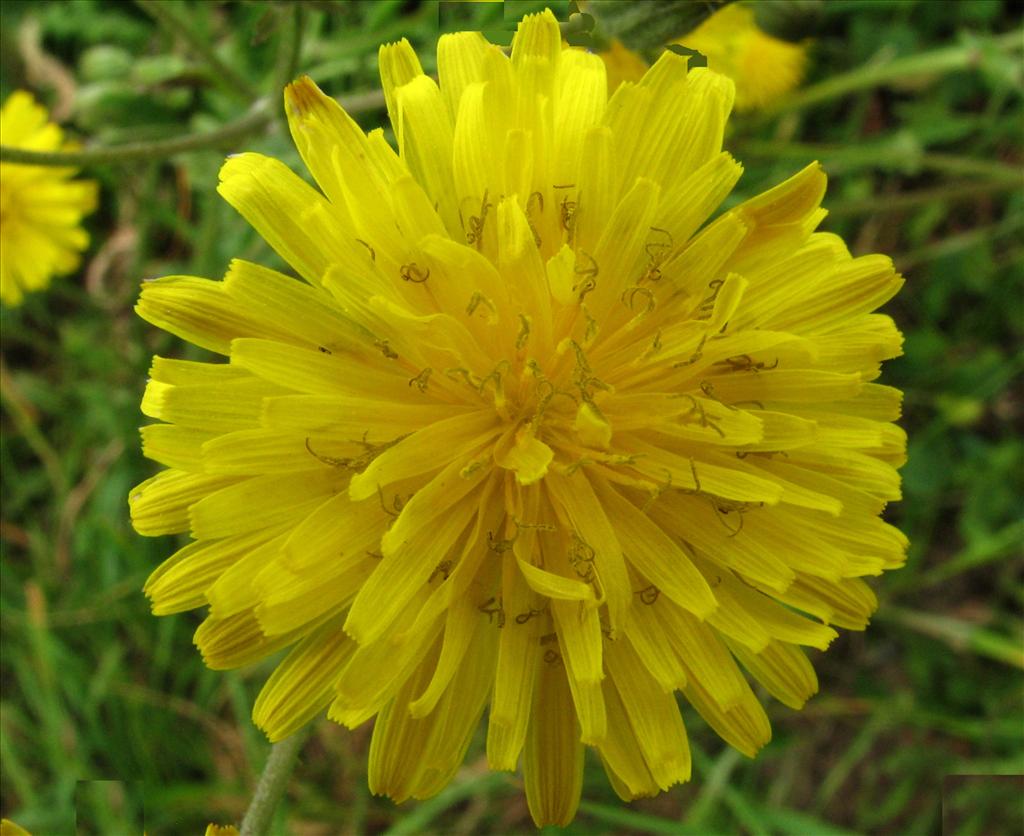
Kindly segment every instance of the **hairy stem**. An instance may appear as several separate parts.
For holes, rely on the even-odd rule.
[[[290,776],[302,747],[309,735],[308,727],[273,745],[249,806],[242,821],[240,830],[241,836],[265,836],[269,831],[277,805],[284,795]]]

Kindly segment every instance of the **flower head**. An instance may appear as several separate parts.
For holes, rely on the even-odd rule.
[[[69,179],[76,173],[73,169],[5,163],[0,163],[0,300],[9,305],[19,305],[25,292],[44,289],[53,276],[69,273],[78,267],[81,252],[88,246],[89,236],[81,227],[82,218],[96,207],[97,187],[95,182]],[[0,144],[39,151],[53,151],[68,147],[60,128],[48,120],[46,110],[34,101],[29,93],[17,90],[4,103],[0,111]]]
[[[676,39],[674,43],[699,51],[708,59],[708,68],[731,78],[735,85],[735,108],[739,111],[763,109],[796,88],[803,78],[807,60],[806,46],[782,40],[766,33],[756,24],[753,7],[741,2],[732,2],[712,14],[699,26],[688,34]],[[609,90],[613,92],[624,81],[637,82],[646,71],[647,65],[641,56],[614,38],[608,50],[600,53],[606,66]]]
[[[366,134],[306,77],[285,91],[291,133],[319,191],[272,158],[242,153],[222,168],[220,191],[305,280],[235,260],[222,282],[178,275],[145,284],[137,311],[152,323],[230,359],[226,364],[155,359],[141,409],[162,422],[142,428],[145,453],[168,467],[130,495],[133,524],[144,535],[190,532],[193,541],[156,570],[145,588],[158,615],[211,606],[194,639],[211,668],[236,668],[290,647],[257,700],[253,719],[275,741],[322,713],[352,728],[376,716],[369,768],[371,789],[399,800],[432,796],[455,774],[486,706],[488,759],[493,769],[523,769],[530,810],[538,824],[568,822],[578,806],[584,747],[594,747],[623,798],[653,794],[691,775],[687,740],[675,695],[680,690],[726,741],[751,756],[770,739],[768,720],[740,667],[782,702],[799,708],[818,686],[801,645],[824,649],[840,627],[863,630],[876,602],[862,578],[902,564],[905,539],[876,515],[898,496],[905,436],[896,426],[900,392],[875,382],[881,361],[900,353],[901,337],[890,318],[872,312],[902,284],[886,257],[852,258],[838,237],[817,233],[826,178],[817,165],[708,222],[741,173],[721,144],[733,83],[667,52],[637,85],[625,84],[609,102],[601,59],[561,45],[557,22],[547,11],[521,21],[509,58],[477,33],[446,35],[438,45],[439,85],[425,75],[407,41],[381,48],[380,67],[398,154],[378,130]]]
[[[599,53],[605,66],[608,90],[610,96],[623,82],[638,82],[648,70],[649,66],[641,55],[625,46],[619,39],[613,37],[608,45],[608,49]]]
[[[734,2],[722,7],[686,36],[678,39],[677,43],[699,51],[707,57],[709,68],[732,78],[736,86],[735,108],[739,111],[755,110],[766,107],[797,87],[803,78],[807,59],[806,46],[787,42],[765,32],[756,24],[753,6],[742,2]]]

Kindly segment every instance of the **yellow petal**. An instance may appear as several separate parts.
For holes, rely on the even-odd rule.
[[[297,522],[322,501],[340,489],[343,477],[329,469],[322,469],[317,471],[259,476],[223,487],[192,505],[189,514],[193,536],[199,539],[231,536],[293,520]]]
[[[526,738],[537,672],[542,653],[539,636],[547,629],[548,619],[540,610],[539,602],[528,586],[517,560],[510,551],[503,555],[502,589],[504,605],[511,614],[499,636],[493,694],[489,714],[487,740],[487,758],[490,769],[514,771]]]
[[[516,434],[516,443],[494,461],[500,466],[515,472],[517,482],[521,485],[534,484],[545,476],[554,454],[550,447],[542,442],[534,436],[531,428],[527,427]]]
[[[578,805],[582,784],[583,762],[583,746],[579,739],[579,730],[564,668],[556,662],[541,664],[534,696],[534,704],[523,759],[523,776],[529,809],[535,824],[539,827],[547,825],[565,826],[573,819]]]
[[[352,257],[346,254],[352,246],[341,234],[345,221],[323,197],[277,160],[254,153],[245,153],[227,159],[221,170],[218,191],[261,235],[274,249],[310,283],[319,284],[332,261],[348,261]]]
[[[580,738],[583,743],[594,745],[606,735],[607,723],[600,683],[604,675],[602,661],[602,631],[597,609],[553,599],[551,607],[557,629],[558,643],[580,726]]]
[[[599,57],[583,51],[567,50],[561,54],[557,83],[553,158],[551,174],[554,184],[577,183],[583,157],[587,152],[585,139],[590,129],[600,123],[606,106],[607,90],[604,67]]]
[[[197,474],[166,469],[135,487],[129,496],[129,508],[133,525],[140,534],[151,536],[184,532],[189,529],[190,509],[194,504],[237,481],[237,477]]]
[[[194,634],[194,642],[201,652],[204,663],[213,670],[226,670],[249,665],[297,641],[301,633],[292,632],[269,638],[262,634],[252,612],[244,611],[224,618],[207,617]]]
[[[461,499],[443,510],[443,517],[436,527],[423,526],[419,527],[404,523],[405,512],[396,522],[382,541],[384,557],[356,596],[345,623],[345,630],[362,645],[379,637],[432,575],[438,565],[444,561],[478,507],[472,498]]]
[[[441,35],[438,41],[437,58],[438,73],[441,90],[450,119],[454,123],[457,116],[462,95],[468,85],[483,81],[481,67],[484,54],[493,48],[480,32],[460,32]]]
[[[496,416],[482,410],[439,421],[409,436],[383,452],[361,473],[352,479],[348,493],[354,499],[365,499],[393,482],[434,471],[444,464],[444,459],[438,460],[437,449],[443,449],[449,460],[480,448],[487,440],[494,437],[501,430],[496,425]]]
[[[624,623],[626,611],[630,604],[631,592],[621,547],[616,534],[591,486],[587,476],[580,470],[571,477],[552,477],[546,480],[552,496],[563,509],[584,547],[592,550],[594,569],[601,585],[607,605],[610,628],[614,636]]]
[[[774,641],[761,651],[755,653],[740,645],[732,646],[732,651],[748,671],[778,700],[794,710],[802,709],[807,700],[818,691],[818,678],[802,650],[793,645]]]
[[[205,432],[196,428],[166,424],[156,424],[140,428],[144,456],[168,467],[181,470],[197,471],[202,469],[202,449],[204,444],[216,436],[211,432]]]
[[[397,121],[395,128],[401,154],[410,171],[430,198],[449,233],[456,237],[461,230],[458,215],[458,203],[454,190],[452,161],[453,157],[453,129],[439,89],[433,80],[423,75],[419,75],[393,92],[397,102]]]
[[[620,642],[610,642],[606,654],[608,670],[650,773],[662,791],[674,784],[689,780],[691,768],[688,740],[674,695],[663,691],[628,645]]]
[[[170,276],[145,283],[135,310],[142,318],[163,329],[199,346],[224,355],[229,353],[231,340],[240,336],[267,336],[278,334],[283,338],[287,338],[287,332],[279,330],[273,320],[255,315],[229,297],[223,283],[187,276]]]
[[[610,676],[603,685],[603,696],[608,714],[608,732],[597,748],[610,781],[617,795],[628,802],[639,797],[649,797],[658,794],[659,788],[645,761],[629,718]]]
[[[407,39],[403,38],[399,42],[381,45],[378,54],[378,63],[390,121],[401,144],[402,140],[400,127],[401,121],[399,116],[398,89],[418,78],[423,77],[423,71],[418,58]]]
[[[690,677],[688,684],[684,687],[683,692],[687,699],[710,726],[727,742],[743,754],[752,758],[771,738],[771,727],[763,708],[744,681],[745,690],[740,701],[727,709],[722,708],[709,694],[695,677]]]
[[[597,483],[596,491],[616,532],[628,546],[626,556],[629,562],[652,584],[673,601],[703,620],[717,608],[717,601],[711,589],[683,550],[678,546],[641,510],[625,499],[609,486]]]
[[[253,709],[253,722],[266,733],[271,742],[276,742],[295,732],[326,708],[333,696],[334,683],[356,647],[344,634],[339,624],[331,622],[319,628],[294,647],[274,671],[261,690]]]
[[[154,615],[166,615],[198,607],[208,603],[206,592],[226,570],[253,551],[274,538],[280,533],[279,529],[271,529],[240,537],[236,537],[204,542],[192,542],[177,551],[160,565],[147,579],[143,591],[152,603]]]

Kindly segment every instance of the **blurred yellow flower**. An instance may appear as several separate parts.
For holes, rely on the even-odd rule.
[[[204,836],[239,836],[239,830],[233,825],[219,825],[210,823],[205,832]]]
[[[709,68],[732,78],[736,86],[735,105],[738,112],[763,108],[797,87],[803,78],[807,58],[805,46],[784,41],[766,33],[757,26],[753,7],[747,3],[735,2],[724,7],[707,18],[697,29],[676,41],[680,44],[699,51],[707,57]]]
[[[15,823],[5,818],[5,819],[0,820],[0,836],[33,836],[29,832]]]
[[[707,57],[709,68],[730,77],[735,83],[735,107],[738,112],[763,108],[797,87],[803,78],[807,60],[806,47],[776,38],[762,31],[756,24],[752,6],[736,1],[722,8],[710,16],[698,28],[673,42],[697,50]],[[639,55],[613,39],[610,49],[600,54],[606,65],[610,93],[624,81],[638,82],[648,67]]]
[[[628,48],[617,39],[613,39],[608,50],[599,53],[605,64],[608,90],[611,95],[624,82],[638,82],[648,70],[648,64],[639,54]]]
[[[69,273],[78,267],[81,252],[88,246],[89,236],[81,227],[82,218],[95,209],[98,185],[93,181],[71,180],[76,172],[72,169],[4,163],[0,163],[0,300],[9,305],[20,305],[24,293],[46,288],[53,276]],[[0,108],[0,144],[39,151],[55,151],[69,148],[60,127],[49,121],[46,110],[25,91],[15,91]]]
[[[863,630],[877,602],[863,578],[903,564],[906,540],[877,514],[900,494],[900,391],[877,383],[881,361],[900,354],[901,336],[890,317],[874,313],[903,283],[885,256],[852,257],[839,237],[817,233],[826,178],[817,164],[709,222],[742,170],[720,146],[734,92],[731,80],[666,52],[639,82],[607,97],[604,65],[595,54],[562,48],[557,20],[547,11],[521,21],[509,58],[477,33],[446,34],[438,43],[439,86],[425,74],[407,41],[380,48],[381,75],[399,154],[378,129],[366,134],[306,77],[289,86],[284,97],[292,135],[322,194],[274,159],[247,152],[225,162],[219,189],[305,281],[236,259],[222,282],[180,275],[145,284],[137,309],[142,318],[230,360],[211,364],[155,357],[141,410],[159,423],[142,428],[144,452],[168,468],[136,488],[129,499],[135,529],[152,536],[189,532],[194,540],[158,568],[145,585],[156,615],[210,605],[194,640],[211,668],[236,668],[290,647],[256,701],[254,719],[273,741],[286,737],[320,713],[353,728],[376,716],[369,765],[370,789],[399,801],[437,794],[455,774],[488,705],[487,758],[495,770],[523,769],[528,804],[537,825],[569,823],[579,803],[584,747],[596,748],[616,792],[626,799],[651,795],[691,776],[687,737],[674,692],[678,690],[726,741],[751,756],[771,737],[767,716],[741,669],[784,704],[798,709],[818,688],[803,646],[825,649],[841,627]]]

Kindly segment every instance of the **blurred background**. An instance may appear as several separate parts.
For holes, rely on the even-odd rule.
[[[284,266],[214,191],[225,152],[256,149],[302,168],[279,116],[281,81],[302,70],[348,105],[367,130],[385,120],[375,67],[378,43],[407,36],[431,73],[439,30],[479,28],[508,43],[513,20],[545,3],[335,2],[150,2],[0,2],[0,97],[28,88],[69,132],[89,146],[156,140],[236,127],[258,96],[272,105],[217,148],[89,166],[82,173],[101,182],[100,209],[85,221],[92,240],[79,270],[2,312],[2,523],[1,812],[35,834],[140,833],[159,834],[202,833],[208,822],[239,822],[270,747],[248,716],[272,663],[229,674],[207,672],[191,642],[198,613],[154,619],[140,590],[146,577],[178,544],[136,536],[127,520],[127,491],[157,470],[138,451],[139,404],[151,355],[199,358],[201,353],[143,323],[131,312],[141,279],[179,273],[219,278],[232,257]],[[1024,391],[1024,194],[1022,190],[1022,35],[1020,5],[1009,0],[834,0],[756,5],[761,25],[798,43],[806,54],[805,81],[789,95],[735,118],[726,145],[747,169],[729,206],[820,159],[831,178],[824,229],[842,234],[855,254],[890,253],[908,283],[888,309],[906,334],[905,355],[887,365],[883,381],[906,390],[904,419],[910,439],[903,500],[886,513],[912,540],[907,567],[877,580],[880,610],[866,633],[843,633],[826,655],[811,651],[823,689],[802,713],[768,700],[775,738],[755,761],[746,761],[684,708],[694,754],[694,781],[628,806],[614,796],[596,759],[587,763],[581,809],[568,833],[794,833],[1006,834],[1024,832],[1020,801],[1024,768],[1024,522]],[[323,719],[315,727],[276,819],[275,833],[532,833],[518,777],[487,772],[480,734],[454,784],[433,800],[398,807],[366,790],[369,726],[352,733]],[[593,3],[595,48],[608,48],[615,36],[649,60],[669,35],[697,24],[717,3],[640,4]],[[568,3],[551,2],[561,21],[569,19]]]

